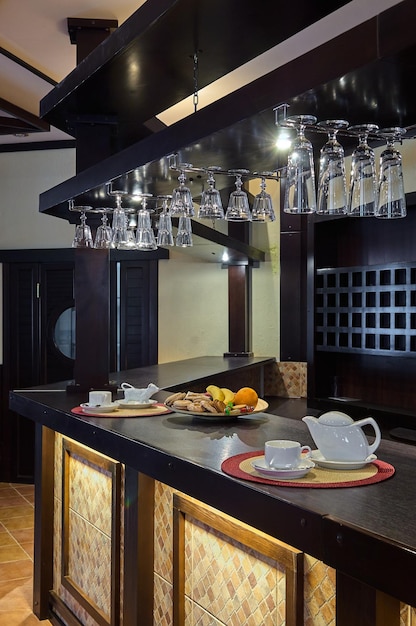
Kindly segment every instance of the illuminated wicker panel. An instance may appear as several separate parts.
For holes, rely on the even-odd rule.
[[[189,498],[175,493],[174,505],[174,626],[193,626],[197,624],[221,624],[254,626],[284,623],[288,626],[296,626],[303,618],[303,553]]]
[[[121,528],[120,509],[121,487],[121,465],[69,440],[63,439],[62,488],[61,567],[61,585],[88,616],[88,621],[103,626],[118,626],[120,622],[120,544]]]

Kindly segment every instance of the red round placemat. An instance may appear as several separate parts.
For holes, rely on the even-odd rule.
[[[251,460],[257,457],[263,457],[264,451],[256,451],[236,455],[225,460],[221,466],[223,472],[236,478],[264,484],[287,487],[328,488],[338,488],[368,485],[383,481],[394,475],[395,471],[393,466],[383,461],[377,460],[373,461],[361,469],[353,470],[338,470],[322,468],[316,466],[302,478],[283,480],[275,480],[261,476],[251,465]]]

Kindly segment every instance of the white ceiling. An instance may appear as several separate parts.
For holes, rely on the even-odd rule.
[[[38,117],[40,100],[53,88],[53,82],[59,82],[74,69],[76,62],[76,46],[71,43],[67,27],[67,18],[117,19],[120,26],[145,0],[16,0],[0,0],[0,98]],[[32,133],[27,137],[17,137],[13,134],[0,136],[0,144],[10,144],[71,139],[62,132],[52,128],[50,132],[40,132]],[[10,117],[6,107],[0,106],[0,116]],[[18,63],[17,58],[29,67],[23,67]],[[33,68],[40,76],[32,72],[29,68]]]

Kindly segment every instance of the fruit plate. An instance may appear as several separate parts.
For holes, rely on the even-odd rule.
[[[178,413],[196,418],[207,421],[223,421],[236,419],[240,417],[250,416],[255,413],[258,413],[266,411],[269,405],[265,400],[259,398],[256,406],[252,412],[248,412],[241,411],[240,413],[234,413],[230,415],[226,413],[215,413],[217,414],[206,412],[202,413],[200,412],[196,412],[180,409],[178,409],[173,406],[168,406],[169,409],[177,413]]]

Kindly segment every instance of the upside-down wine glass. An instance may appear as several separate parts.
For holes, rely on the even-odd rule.
[[[249,205],[248,196],[242,189],[242,175],[250,172],[247,170],[239,169],[241,170],[231,170],[230,173],[236,175],[235,185],[237,189],[230,194],[227,210],[225,216],[225,220],[230,221],[242,222],[243,221],[251,221],[252,217]]]
[[[93,209],[89,206],[79,206],[75,207],[72,199],[69,203],[69,211],[78,211],[81,213],[80,218],[80,223],[76,226],[72,247],[77,248],[93,248],[93,239],[91,230],[90,226],[86,223],[87,219],[86,212]]]
[[[266,172],[262,174],[260,187],[261,191],[254,198],[252,210],[252,221],[263,222],[272,222],[276,219],[271,197],[266,191],[266,181],[265,177],[272,174],[272,172]]]
[[[395,142],[400,141],[407,130],[399,127],[384,128],[376,133],[386,139],[387,145],[380,155],[379,170],[378,205],[374,217],[388,219],[401,218],[406,217],[407,212],[404,185],[402,166],[402,158],[400,153],[395,147]]]
[[[113,237],[113,232],[111,227],[108,223],[108,219],[107,215],[110,210],[106,208],[96,210],[99,212],[102,212],[101,223],[96,232],[94,244],[94,248],[99,249],[109,249],[114,248]]]
[[[158,196],[162,201],[162,210],[159,216],[158,226],[157,245],[160,246],[173,246],[174,244],[172,228],[172,223],[171,216],[168,211],[168,202],[172,197],[169,195],[165,195],[163,196]]]
[[[170,214],[173,216],[182,216],[193,217],[195,214],[191,192],[189,188],[185,186],[185,181],[186,179],[184,170],[193,166],[190,164],[183,163],[179,165],[180,174],[178,178],[179,186],[173,190],[170,208]]]
[[[192,247],[193,243],[191,221],[190,217],[186,216],[180,216],[179,219],[178,229],[175,242],[177,247]]]
[[[204,190],[201,197],[201,202],[198,214],[198,218],[213,220],[220,219],[224,219],[224,212],[220,192],[215,187],[215,180],[213,172],[221,168],[211,167],[208,170],[208,176],[207,181],[208,185],[208,189]]]
[[[147,208],[147,198],[147,194],[143,194],[142,201],[142,208],[138,211],[137,236],[136,243],[138,249],[145,250],[153,250],[157,249],[157,245],[156,240],[152,226],[150,212]]]
[[[286,118],[285,124],[297,130],[297,136],[293,142],[288,156],[286,185],[284,203],[284,211],[288,213],[297,214],[315,213],[316,209],[316,198],[315,179],[312,143],[305,136],[305,130],[307,126],[316,124],[317,118],[311,115],[297,115]]]
[[[347,213],[347,193],[344,149],[338,141],[337,136],[338,131],[347,128],[350,124],[345,120],[327,120],[316,124],[328,132],[328,140],[321,149],[320,154],[320,162],[318,183],[317,204],[316,212],[319,214],[334,215],[343,215]]]
[[[113,243],[115,248],[122,248],[127,245],[129,237],[128,238],[127,227],[128,223],[126,211],[122,206],[122,197],[128,194],[127,192],[120,190],[113,190],[110,183],[107,190],[107,194],[115,198],[116,205],[113,211],[112,227],[113,235]]]
[[[354,217],[369,217],[374,216],[377,205],[377,182],[374,151],[368,144],[368,140],[369,134],[377,131],[380,128],[374,124],[363,124],[349,127],[348,130],[353,133],[358,135],[359,140],[358,145],[353,152],[351,160],[350,188],[349,192],[348,209],[348,215]]]

